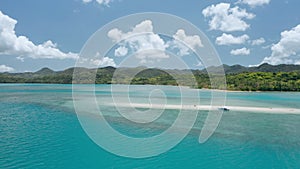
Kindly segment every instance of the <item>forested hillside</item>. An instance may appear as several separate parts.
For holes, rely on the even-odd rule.
[[[142,67],[132,68],[123,68],[106,67],[102,68],[94,69],[81,68],[76,70],[76,72],[81,74],[84,79],[79,82],[84,83],[109,84],[134,84],[171,85],[180,85],[189,86],[195,88],[211,88],[209,77],[206,69],[200,70],[177,70],[149,68]],[[240,65],[232,65],[234,66],[223,65],[226,76],[227,85],[227,89],[231,90],[254,91],[300,91],[300,65],[277,65],[275,66],[267,64],[263,64],[257,67],[244,67]],[[63,71],[54,71],[48,68],[44,68],[36,72],[16,73],[0,73],[0,83],[51,83],[68,84],[72,83],[74,68],[70,68]],[[207,69],[216,69],[216,67],[210,67]],[[220,89],[225,86],[216,86]],[[140,72],[135,75],[134,72]],[[95,73],[96,71],[96,77],[94,78]],[[135,78],[130,78],[132,76]]]

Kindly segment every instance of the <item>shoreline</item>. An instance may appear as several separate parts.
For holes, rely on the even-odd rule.
[[[74,85],[96,85],[94,86],[101,85],[126,85],[143,86],[162,86],[179,87],[183,87],[191,89],[206,91],[226,92],[231,93],[260,93],[264,92],[269,93],[276,93],[280,92],[285,93],[300,93],[300,91],[278,91],[271,91],[265,90],[267,91],[258,91],[260,90],[255,91],[251,91],[233,90],[213,89],[205,88],[193,88],[189,86],[184,86],[166,85],[161,85],[143,84],[97,84],[89,83],[86,83],[82,84],[74,84]],[[71,86],[73,85],[72,83],[0,83],[0,86],[11,85],[9,86],[18,85],[67,85]]]

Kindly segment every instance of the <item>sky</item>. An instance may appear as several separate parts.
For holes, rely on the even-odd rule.
[[[219,54],[222,63],[230,65],[239,64],[245,66],[252,66],[267,63],[275,65],[280,64],[300,64],[300,0],[235,0],[231,1],[207,0],[202,1],[198,0],[163,0],[63,0],[40,1],[32,0],[21,1],[13,0],[0,0],[0,72],[15,72],[36,71],[44,67],[48,67],[54,70],[63,70],[70,67],[74,67],[80,52],[87,41],[97,30],[114,20],[127,15],[144,12],[159,12],[171,14],[185,19],[194,25],[204,33]],[[118,58],[126,55],[130,52],[137,52],[156,47],[163,51],[175,47],[178,55],[188,58],[191,52],[185,48],[156,34],[155,27],[150,19],[132,25],[132,29],[127,31],[116,29],[107,35],[111,41],[118,41],[120,37],[125,37],[140,30],[150,32],[149,37],[128,40],[116,47],[110,56],[102,56],[92,62],[99,66],[119,66]],[[187,43],[191,49],[202,47],[202,38],[182,30],[178,29],[172,37]],[[142,63],[150,62],[152,53],[141,53],[136,58]],[[201,68],[202,64],[190,59],[185,59],[192,69]],[[156,61],[170,58],[166,53],[155,56]],[[147,47],[141,46],[145,43],[149,43]]]

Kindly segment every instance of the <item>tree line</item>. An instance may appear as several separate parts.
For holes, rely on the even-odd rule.
[[[152,85],[176,85],[189,86],[193,88],[222,89],[225,87],[229,90],[248,91],[300,91],[300,71],[284,72],[251,72],[229,73],[226,74],[226,86],[222,85],[215,85],[212,87],[209,75],[203,71],[195,70],[170,70],[131,68],[124,68],[114,75],[116,69],[111,67],[106,68],[92,69],[83,69],[77,72],[82,78],[79,83],[114,84],[126,84],[143,85],[147,84]],[[65,84],[78,83],[73,80],[73,69],[69,69],[61,72],[48,71],[42,71],[34,73],[0,73],[0,83],[48,83]],[[214,80],[218,80],[218,76],[214,76]],[[139,72],[138,74],[132,75],[133,72]]]

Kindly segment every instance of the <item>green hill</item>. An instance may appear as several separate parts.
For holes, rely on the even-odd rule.
[[[211,88],[211,86],[207,70],[214,72],[217,70],[221,70],[221,66],[217,67],[208,67],[207,69],[199,70],[188,70],[166,69],[148,68],[144,67],[128,68],[121,68],[107,67],[95,69],[79,68],[71,68],[61,71],[54,71],[48,68],[44,68],[36,72],[14,73],[0,73],[0,83],[48,83],[71,84],[73,79],[73,73],[79,74],[84,79],[80,79],[80,83],[112,84],[141,84],[164,85],[180,85],[189,86],[195,88]],[[300,91],[300,65],[275,65],[263,64],[256,67],[246,67],[239,65],[227,66],[229,65],[223,65],[227,81],[227,89],[232,90],[255,91]],[[214,87],[220,89],[224,89],[222,85]],[[77,82],[73,81],[75,83],[79,83]]]

